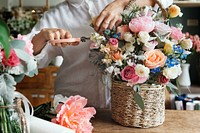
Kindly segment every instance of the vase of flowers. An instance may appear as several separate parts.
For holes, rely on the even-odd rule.
[[[30,130],[29,129],[22,126],[26,119],[25,120],[22,116],[23,114],[21,109],[20,104],[16,104],[14,99],[19,98],[19,97],[18,93],[14,90],[16,90],[15,85],[22,80],[25,75],[31,77],[38,73],[37,68],[37,64],[35,59],[33,55],[33,51],[32,48],[33,46],[31,42],[24,37],[18,34],[18,38],[14,38],[10,37],[10,35],[9,30],[7,26],[4,22],[0,20],[0,112],[1,126],[0,128],[1,132],[6,133],[26,133]],[[21,124],[19,123],[22,122]]]
[[[112,30],[108,29],[104,31],[103,35],[99,35],[98,33],[92,33],[90,38],[94,43],[91,44],[90,57],[92,62],[96,64],[103,72],[111,74],[112,81],[111,96],[111,105],[112,117],[114,120],[122,125],[145,128],[154,127],[160,125],[164,122],[165,114],[165,97],[164,93],[166,88],[176,93],[178,88],[169,81],[172,79],[176,79],[182,72],[180,64],[182,64],[186,59],[191,47],[191,40],[186,40],[185,36],[182,32],[182,25],[178,24],[175,26],[170,25],[170,21],[171,19],[182,15],[179,7],[175,5],[171,5],[168,9],[163,9],[159,1],[156,1],[160,8],[156,10],[152,7],[148,6],[142,7],[138,7],[132,0],[124,11],[121,24]]]

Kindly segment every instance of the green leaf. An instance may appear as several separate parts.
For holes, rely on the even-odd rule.
[[[23,50],[26,44],[24,40],[14,40],[10,42],[12,43],[11,44],[12,48],[16,49],[20,49]]]
[[[25,75],[26,74],[22,74],[18,75],[13,75],[14,78],[16,83],[18,83],[22,81]]]
[[[134,99],[136,103],[136,105],[137,103],[139,107],[143,110],[144,110],[144,103],[142,98],[138,93],[134,91]]]
[[[177,97],[179,94],[179,89],[174,85],[170,82],[169,82],[166,87],[167,87],[168,91],[169,91],[173,92]]]
[[[31,58],[29,54],[24,51],[20,49],[14,49],[16,53],[17,56],[22,60],[26,62],[29,62]]]
[[[9,56],[10,48],[9,39],[10,41],[10,36],[9,29],[7,25],[4,21],[0,19],[0,45],[4,48],[5,54],[8,59]]]

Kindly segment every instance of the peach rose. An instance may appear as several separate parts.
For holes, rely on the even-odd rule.
[[[149,33],[150,32],[154,29],[155,25],[155,23],[152,18],[153,17],[145,16],[141,16],[143,17],[138,17],[131,20],[129,24],[129,27],[131,31],[135,33],[139,33],[141,31],[145,31]]]
[[[165,63],[167,58],[162,52],[162,51],[158,49],[153,49],[155,50],[147,51],[146,51],[144,55],[145,55],[146,59],[144,63],[146,67],[150,68],[151,69],[164,66]]]
[[[124,39],[124,35],[126,32],[130,32],[129,26],[127,25],[120,25],[122,26],[118,26],[117,29],[117,33],[120,33],[121,34],[120,39]]]

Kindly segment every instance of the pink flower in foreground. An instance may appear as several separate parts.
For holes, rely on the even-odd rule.
[[[153,31],[155,26],[155,22],[153,21],[152,17],[144,16],[143,17],[139,17],[135,18],[130,21],[129,26],[130,30],[135,33],[139,33],[141,31],[145,31],[149,33],[149,32]]]
[[[18,40],[24,40],[26,44],[24,48],[24,51],[28,53],[29,55],[33,56],[33,46],[32,42],[23,36],[19,34],[17,38],[15,39]]]
[[[183,39],[185,36],[182,32],[181,29],[175,27],[171,27],[172,33],[171,31],[171,35],[170,35],[172,39],[178,40],[178,41]]]
[[[2,57],[3,55],[2,61],[3,65],[9,66],[12,67],[16,66],[20,64],[20,60],[13,49],[10,50],[10,55],[8,59],[6,58],[5,53],[4,51],[0,51],[2,52]]]
[[[92,133],[93,126],[92,125],[90,122],[91,116],[92,118],[95,113],[96,115],[96,110],[92,107],[90,107],[84,108],[87,103],[87,99],[78,95],[74,96],[72,96],[67,99],[66,103],[63,104],[61,108],[61,109],[57,115],[56,123],[71,129],[76,131],[76,133]]]

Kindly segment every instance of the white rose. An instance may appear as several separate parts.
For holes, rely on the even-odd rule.
[[[133,46],[133,44],[129,42],[127,42],[126,44],[125,42],[125,47],[127,51],[132,52],[135,50],[135,46]]]
[[[145,65],[137,64],[135,68],[136,74],[140,77],[149,77],[150,70],[148,70],[150,69],[144,66]]]
[[[185,39],[181,41],[181,47],[184,49],[191,49],[193,45],[193,44],[191,39]]]
[[[130,32],[126,32],[124,35],[124,40],[128,42],[135,43],[135,39],[131,33]]]
[[[139,39],[142,43],[146,43],[150,40],[150,36],[148,32],[144,31],[140,31],[138,35]]]
[[[166,68],[163,70],[163,74],[166,78],[170,79],[174,79],[178,77],[182,72],[180,65],[175,65],[177,66],[174,66],[170,68]]]

